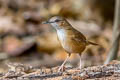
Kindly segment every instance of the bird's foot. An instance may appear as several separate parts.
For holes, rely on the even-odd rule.
[[[65,71],[65,67],[64,66],[60,66],[58,70],[58,72],[61,72]]]

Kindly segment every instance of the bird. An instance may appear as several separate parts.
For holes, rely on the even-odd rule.
[[[79,54],[80,58],[79,65],[80,70],[81,68],[81,61],[82,63],[81,59],[81,55],[84,50],[85,50],[88,45],[98,45],[98,44],[88,41],[84,35],[80,32],[74,28],[72,26],[64,17],[58,16],[54,16],[52,17],[46,21],[42,22],[45,24],[51,24],[54,29],[55,27],[57,34],[58,38],[63,48],[68,54],[66,58],[62,64],[59,68],[58,71],[61,71],[63,68],[66,62],[66,60],[67,62],[72,53]]]

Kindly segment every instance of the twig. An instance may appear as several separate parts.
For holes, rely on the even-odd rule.
[[[119,29],[120,25],[120,0],[116,0],[115,9],[115,16],[114,20],[113,33],[112,41],[112,45],[108,54],[108,56],[104,64],[107,64],[111,61],[117,59],[117,57],[119,46],[120,34],[120,30],[119,32],[120,28]]]

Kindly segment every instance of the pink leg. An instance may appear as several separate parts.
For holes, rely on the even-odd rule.
[[[82,64],[81,55],[80,56],[79,67],[80,70],[82,68]]]
[[[62,71],[65,64],[67,60],[68,61],[69,58],[71,55],[72,54],[68,54],[67,57],[60,67],[59,67],[58,71],[59,73],[61,69]]]
[[[79,69],[83,68],[82,67],[82,57],[81,56],[83,55],[79,54],[80,58],[79,65]]]

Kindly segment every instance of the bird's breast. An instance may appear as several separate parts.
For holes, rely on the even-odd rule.
[[[62,46],[67,52],[74,53],[80,53],[85,49],[85,45],[82,41],[82,43],[72,39],[72,37],[69,37],[73,35],[68,34],[68,32],[64,30],[60,29],[62,30],[58,30],[57,33],[59,40]]]
[[[70,40],[68,36],[67,31],[66,31],[62,29],[60,30],[57,31],[57,32],[59,40],[62,46],[67,52],[71,52],[72,50],[72,48]]]
[[[57,32],[59,40],[60,40],[61,44],[65,43],[66,38],[66,34],[65,30],[58,30]]]
[[[60,42],[62,46],[67,52],[71,52],[71,48],[69,47],[72,47],[68,44],[69,42],[68,36],[66,31],[61,29],[62,30],[57,31],[58,37]]]

